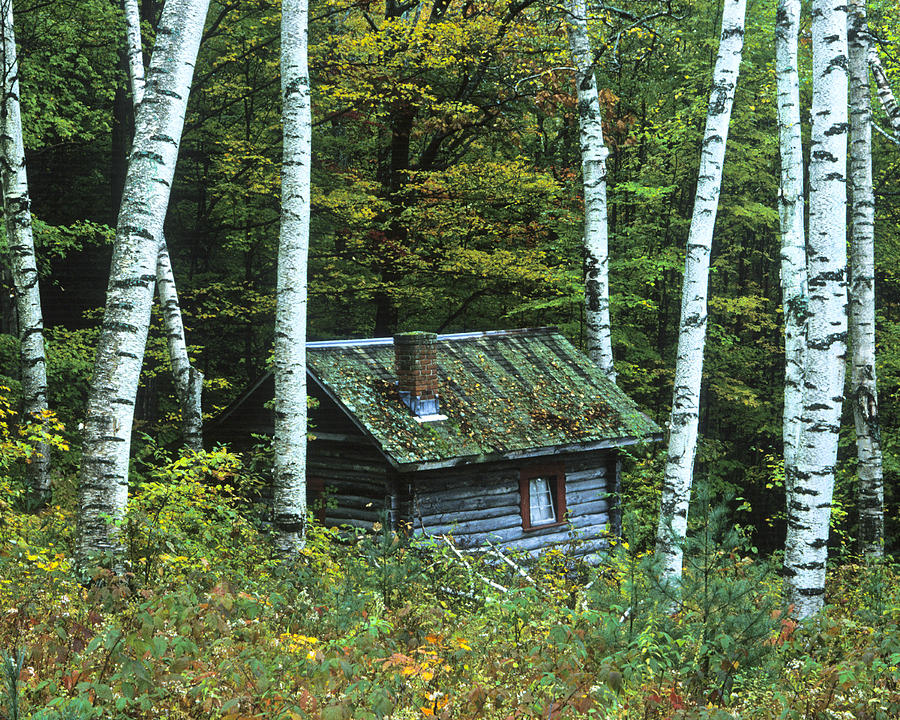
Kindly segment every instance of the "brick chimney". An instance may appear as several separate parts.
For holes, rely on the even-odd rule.
[[[439,404],[437,395],[436,334],[425,332],[407,332],[394,335],[395,360],[399,394],[401,399],[412,411],[417,418],[439,415]]]

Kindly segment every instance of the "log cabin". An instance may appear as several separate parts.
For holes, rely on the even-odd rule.
[[[618,494],[621,448],[660,439],[660,428],[595,365],[552,328],[437,335],[418,331],[387,338],[307,343],[308,394],[315,399],[310,411],[307,482],[309,506],[325,524],[369,528],[381,521],[420,536],[452,535],[457,543],[471,547],[492,543],[505,548],[533,552],[576,539],[579,554],[601,551],[620,530]],[[237,445],[252,432],[271,434],[274,424],[267,403],[274,395],[274,383],[269,373],[221,413],[207,432],[209,437]]]

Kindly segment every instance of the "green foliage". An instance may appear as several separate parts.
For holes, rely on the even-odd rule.
[[[471,553],[437,539],[412,542],[382,525],[373,534],[343,534],[311,523],[306,547],[292,563],[273,561],[267,537],[244,518],[245,504],[234,490],[244,487],[238,458],[224,451],[168,459],[148,446],[142,459],[143,477],[125,529],[134,572],[119,578],[103,570],[86,586],[79,583],[71,562],[72,497],[37,517],[14,511],[0,534],[0,603],[6,610],[0,630],[0,647],[22,659],[15,680],[19,719],[44,720],[161,716],[172,718],[450,718],[564,717],[645,718],[769,718],[773,708],[785,717],[825,717],[828,710],[887,720],[897,714],[898,621],[898,570],[890,565],[841,567],[830,580],[827,614],[800,627],[779,609],[779,584],[738,532],[721,528],[721,511],[695,508],[696,527],[686,547],[685,575],[677,611],[658,583],[651,556],[623,541],[591,567],[564,549],[535,558]],[[0,706],[10,716],[9,689]]]
[[[351,565],[347,577],[347,582],[354,592],[362,594],[371,594],[379,599],[386,609],[393,610],[402,595],[402,591],[405,585],[417,582],[422,572],[421,567],[411,549],[408,537],[392,529],[387,520],[387,514],[383,514],[381,522],[375,524],[371,532],[358,532],[354,541],[354,550],[358,553],[359,561]]]
[[[205,577],[210,567],[210,557],[226,559],[237,567],[244,563],[251,566],[260,561],[257,549],[248,541],[257,534],[248,518],[250,507],[245,498],[258,491],[259,478],[244,474],[242,458],[221,448],[199,453],[188,451],[172,460],[148,438],[137,461],[150,472],[131,487],[132,496],[125,521],[126,550],[131,570],[146,584],[168,585],[181,583],[191,576]],[[241,557],[231,557],[236,550]]]
[[[24,467],[31,461],[38,445],[45,444],[55,452],[64,452],[70,449],[63,435],[64,427],[53,412],[49,411],[30,417],[20,417],[13,407],[13,394],[10,387],[0,384],[0,511],[7,511],[17,506],[28,506],[28,500],[24,480]],[[3,514],[0,514],[0,533],[2,533],[5,525]]]
[[[33,222],[34,239],[37,258],[41,262],[39,269],[41,276],[51,283],[55,280],[50,268],[50,263],[55,260],[64,260],[67,256],[76,254],[88,248],[112,244],[115,234],[115,229],[109,226],[87,220],[79,220],[67,226],[52,226],[34,217]]]
[[[19,682],[25,659],[25,651],[20,649],[10,655],[4,650],[0,651],[0,675],[2,675],[3,691],[2,697],[8,710],[9,720],[19,720],[20,716],[19,709]]]
[[[15,19],[17,44],[22,46],[19,55],[21,66],[21,96],[25,143],[27,147],[85,140],[105,136],[111,128],[108,108],[113,98],[117,68],[116,48],[122,20],[115,5],[96,0],[57,6],[51,14],[38,6],[25,13],[17,6]]]

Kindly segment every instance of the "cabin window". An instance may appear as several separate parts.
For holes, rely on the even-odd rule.
[[[551,486],[551,478],[545,477],[530,478],[529,488],[530,494],[530,520],[532,525],[537,525],[556,521],[556,517]]]
[[[522,469],[520,477],[520,495],[523,529],[528,530],[565,523],[565,474],[563,465],[553,465],[551,466],[533,466]]]

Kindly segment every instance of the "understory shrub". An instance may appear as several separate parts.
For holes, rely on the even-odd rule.
[[[52,506],[34,515],[19,501],[23,487],[8,474],[0,475],[7,502],[0,523],[0,647],[5,675],[0,691],[0,719],[67,720],[144,718],[256,720],[416,718],[481,719],[584,717],[653,720],[796,718],[806,720],[847,717],[881,720],[900,717],[900,574],[894,564],[848,564],[831,570],[825,613],[798,625],[781,602],[779,579],[722,510],[695,503],[683,578],[677,589],[660,583],[652,554],[626,538],[589,564],[578,556],[579,539],[536,558],[495,549],[478,553],[458,547],[448,538],[412,538],[380,521],[370,533],[329,529],[310,521],[306,547],[290,563],[274,560],[266,528],[248,503],[242,458],[222,450],[170,458],[155,450],[142,458],[124,532],[130,571],[118,577],[103,570],[82,581],[72,563],[73,493],[58,493]]]

